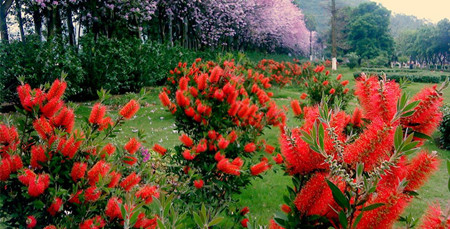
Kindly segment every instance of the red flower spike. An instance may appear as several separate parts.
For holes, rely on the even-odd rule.
[[[34,228],[36,226],[37,222],[36,218],[32,215],[30,216],[28,216],[26,221],[27,225],[27,228]]]
[[[322,84],[322,85],[326,86],[330,83],[328,81],[324,81]]]
[[[255,165],[250,168],[251,174],[254,176],[256,176],[270,169],[270,166],[266,160],[262,160],[261,162]]]
[[[306,99],[307,95],[306,93],[302,93],[300,97],[302,100]]]
[[[187,147],[191,147],[193,146],[193,142],[191,138],[185,134],[181,135],[183,136],[179,136],[181,137],[179,138],[182,143]]]
[[[329,90],[329,94],[331,94],[331,95],[335,93],[335,89],[333,88]]]
[[[105,213],[110,219],[110,220],[114,220],[116,218],[122,219],[123,218],[121,212],[119,205],[119,203],[122,204],[122,200],[116,197],[111,197],[108,201],[106,206]]]
[[[4,158],[3,157],[0,161],[0,181],[5,181],[9,179],[11,172],[11,168],[10,161],[8,159]]]
[[[447,216],[447,218],[443,217],[445,215],[440,206],[439,203],[434,203],[428,207],[428,209],[422,218],[422,222],[420,226],[421,229],[448,229],[450,226],[450,216]]]
[[[244,218],[241,222],[241,225],[245,228],[247,228],[247,226],[249,219],[248,218]]]
[[[111,179],[108,185],[108,188],[113,188],[117,186],[119,182],[122,175],[119,173],[114,171],[109,174],[109,175],[111,178]]]
[[[347,80],[343,81],[340,83],[343,87],[344,86],[348,85],[349,81]]]
[[[248,153],[254,152],[256,150],[256,146],[255,143],[251,142],[251,143],[246,144],[244,148],[244,151]]]
[[[73,181],[75,182],[80,179],[83,178],[87,169],[87,163],[78,162],[74,163],[74,164],[72,168],[71,175]]]
[[[49,136],[51,136],[53,132],[53,129],[47,119],[42,116],[42,117],[33,121],[33,126],[34,128],[37,132],[40,137],[45,140],[49,138]]]
[[[336,77],[336,80],[339,80],[337,81],[341,80],[342,76],[342,74],[340,74]]]
[[[125,150],[129,153],[133,155],[134,154],[135,154],[141,145],[141,143],[140,143],[135,139],[137,138],[131,138],[128,142],[124,147]]]
[[[281,210],[287,214],[289,214],[292,210],[288,205],[284,204],[281,206]]]
[[[422,151],[414,157],[411,161],[407,168],[407,174],[406,179],[408,183],[405,189],[411,191],[416,190],[422,186],[428,179],[432,173],[438,170],[440,162],[436,154],[435,153],[431,154],[426,151]]]
[[[275,164],[282,164],[283,162],[283,158],[281,154],[277,154],[274,158],[273,156],[273,160],[277,163]]]
[[[195,188],[198,189],[202,188],[204,184],[204,181],[200,179],[201,180],[195,180],[194,183]]]
[[[155,144],[152,149],[156,152],[163,156],[164,156],[167,151],[167,149],[166,149],[160,145],[159,144]]]
[[[162,92],[159,94],[159,98],[163,105],[163,106],[168,107],[171,105],[171,102],[166,92]]]
[[[218,170],[219,170],[227,174],[238,176],[240,175],[240,166],[234,165],[229,162],[228,159],[225,158],[221,160],[217,165]]]
[[[295,116],[298,116],[302,114],[302,110],[300,106],[298,101],[296,100],[292,100],[291,102],[291,106],[293,110]]]
[[[59,100],[61,98],[65,91],[67,87],[67,83],[65,81],[61,81],[58,79],[56,79],[53,83],[48,92],[47,93],[46,97],[48,101],[55,99]]]
[[[123,158],[123,162],[126,164],[130,165],[130,166],[134,165],[137,161],[137,158],[132,156],[126,156]]]
[[[53,117],[56,113],[56,112],[62,108],[63,104],[64,103],[60,100],[55,98],[51,100],[45,105],[41,108],[41,111],[44,117],[49,118]]]
[[[100,176],[103,177],[105,177],[107,173],[108,173],[110,169],[110,165],[104,161],[102,160],[100,160],[89,170],[87,174],[89,183],[92,187],[93,186],[98,182]]]
[[[305,185],[297,195],[294,201],[294,203],[297,208],[302,214],[311,215],[319,214],[320,215],[325,215],[328,211],[332,211],[329,204],[333,203],[333,199],[332,194],[330,189],[325,181],[325,175],[321,173],[317,173],[310,178]]]
[[[100,104],[101,103],[96,103],[93,107],[89,117],[89,123],[100,126],[102,123],[103,118],[105,115],[106,111],[106,107]]]
[[[133,117],[137,112],[140,108],[140,104],[136,101],[135,100],[131,100],[120,110],[119,114],[127,120]]]
[[[61,211],[62,209],[63,202],[61,198],[58,197],[57,196],[47,210],[48,211],[50,215],[55,216],[56,214],[57,213]]]
[[[146,204],[150,204],[153,200],[153,197],[158,198],[159,198],[159,193],[156,186],[145,185],[136,192],[136,197],[140,198],[145,201]]]
[[[223,70],[218,66],[216,66],[211,72],[210,78],[209,79],[210,83],[217,83],[219,81],[221,74],[222,76]]]
[[[250,209],[249,211],[249,207],[245,206],[247,207],[242,208],[240,212],[241,215],[243,216],[249,213]]]
[[[121,182],[120,181],[120,186],[127,192],[129,191],[136,185],[140,182],[141,178],[134,172],[129,175]]]

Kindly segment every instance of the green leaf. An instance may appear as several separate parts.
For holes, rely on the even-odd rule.
[[[431,137],[425,134],[418,132],[414,132],[414,137],[420,138],[422,139],[433,140]]]
[[[203,222],[201,220],[199,215],[195,212],[193,214],[195,223],[201,228],[203,228]]]
[[[140,212],[139,211],[135,211],[132,215],[130,219],[130,227],[134,226],[135,222],[136,223],[138,216]]]
[[[213,219],[212,219],[208,225],[208,227],[210,227],[218,224],[225,218],[223,217],[217,217]]]
[[[404,111],[408,111],[415,108],[421,101],[419,100],[417,101],[412,102],[405,106],[406,107],[402,110]]]
[[[347,228],[348,223],[347,220],[346,216],[344,212],[345,211],[340,211],[339,214],[339,220],[341,224],[341,225],[343,228]]]
[[[319,122],[318,126],[319,124],[319,137],[318,135],[321,150],[324,150],[324,129],[323,124],[322,126]]]
[[[364,168],[364,164],[362,163],[358,163],[357,166],[357,176],[361,176],[363,172]]]
[[[328,180],[326,180],[326,181],[332,192],[334,200],[338,203],[338,205],[345,209],[349,209],[350,208],[350,204],[348,200],[341,191],[335,184]]]
[[[361,212],[357,217],[354,222],[353,224],[353,228],[357,228],[357,225],[361,219],[363,215],[363,212]]]
[[[364,211],[368,211],[373,210],[384,205],[384,203],[376,203],[365,207],[360,210]]]
[[[166,228],[160,219],[157,219],[158,227],[158,228],[162,229],[166,229]]]
[[[398,145],[399,147],[402,141],[403,134],[402,127],[399,125],[396,130],[395,132],[394,145],[397,150],[398,150]]]
[[[407,117],[411,116],[416,112],[414,111],[408,111],[410,112],[406,112],[402,114],[402,117]]]
[[[119,203],[121,211],[122,216],[125,220],[127,217],[126,213],[127,214],[125,207],[124,206],[124,205]]]

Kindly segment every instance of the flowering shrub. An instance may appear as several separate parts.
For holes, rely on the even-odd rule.
[[[402,94],[399,85],[393,81],[379,80],[375,77],[362,76],[356,83],[355,93],[360,104],[351,116],[338,109],[330,110],[327,104],[303,108],[304,123],[301,127],[284,131],[280,141],[282,153],[285,159],[286,172],[292,176],[294,187],[289,189],[289,196],[285,198],[286,202],[282,207],[282,213],[275,215],[274,222],[285,228],[296,228],[310,226],[332,226],[338,228],[390,228],[410,202],[418,188],[422,186],[431,173],[438,168],[439,160],[434,152],[430,153],[419,148],[425,137],[436,129],[442,117],[442,113],[439,109],[443,102],[442,91],[446,85],[424,89],[408,102],[408,98]],[[420,150],[417,155],[411,158],[405,156]],[[426,219],[433,219],[432,215]]]
[[[141,144],[136,138],[131,138],[124,146],[113,144],[112,139],[118,126],[135,115],[141,105],[133,99],[121,109],[116,117],[107,115],[107,107],[97,102],[83,125],[75,125],[75,117],[74,110],[66,105],[62,99],[67,86],[65,81],[56,79],[48,90],[40,88],[31,89],[30,85],[22,83],[17,89],[22,107],[20,111],[25,117],[17,127],[8,122],[0,124],[0,184],[2,188],[0,195],[0,218],[11,227],[45,228],[78,228],[116,228],[120,227],[131,228],[155,228],[157,219],[154,213],[143,207],[159,197],[159,189],[150,183],[150,173],[137,152]]]
[[[257,65],[255,69],[256,71],[260,71],[268,75],[271,83],[280,86],[278,87],[283,87],[288,84],[291,84],[294,79],[298,79],[302,74],[302,68],[298,64],[289,62],[277,62],[271,59],[267,60],[268,59],[262,59]]]
[[[337,77],[332,77],[330,72],[326,70],[324,65],[318,65],[313,69],[310,65],[306,65],[304,72],[305,76],[304,85],[306,90],[306,94],[302,95],[302,99],[306,98],[310,105],[314,105],[318,104],[323,100],[324,96],[327,96],[329,105],[333,105],[339,100],[342,107],[345,107],[351,96],[350,90],[347,86],[349,82],[348,80],[341,80],[342,76],[340,73]]]
[[[175,153],[165,153],[169,160],[181,166],[172,168],[174,172],[179,175],[181,182],[192,184],[192,190],[181,194],[189,203],[208,202],[213,206],[218,206],[243,187],[247,185],[252,177],[260,175],[271,167],[271,161],[258,153],[265,151],[271,154],[275,148],[258,139],[266,127],[283,125],[285,118],[284,114],[271,99],[271,94],[264,91],[270,87],[269,79],[263,75],[236,65],[232,62],[225,61],[220,66],[212,62],[202,63],[198,60],[189,68],[181,63],[172,71],[168,81],[168,86],[159,96],[163,105],[167,107],[174,116],[177,129],[182,133],[180,137],[181,145],[175,147]]]
[[[442,147],[447,150],[450,150],[450,105],[446,104],[448,105],[443,106],[442,110],[443,114],[443,119],[439,127],[439,131],[441,132],[440,142]]]

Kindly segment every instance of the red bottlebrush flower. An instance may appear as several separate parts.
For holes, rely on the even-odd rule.
[[[298,116],[302,114],[302,110],[300,106],[298,101],[296,100],[292,100],[291,102],[291,106],[296,117],[297,116]]]
[[[42,106],[42,103],[45,99],[45,94],[39,89],[35,89],[31,92],[31,87],[27,84],[18,87],[17,91],[18,91],[19,98],[24,109],[28,111],[31,111],[34,106],[39,105],[37,106]]]
[[[300,97],[302,100],[306,99],[307,98],[307,94],[306,93],[302,93]]]
[[[410,163],[407,168],[407,174],[406,179],[408,183],[404,190],[416,190],[426,182],[430,175],[438,169],[440,161],[435,153],[430,154],[426,151],[422,151],[414,157]]]
[[[155,144],[153,147],[153,150],[163,156],[164,156],[167,151],[167,149],[166,149],[160,145],[159,144]]]
[[[361,110],[357,107],[356,107],[353,113],[352,119],[351,120],[351,124],[352,122],[353,126],[357,127],[361,127],[362,119],[362,114]]]
[[[195,180],[194,183],[195,188],[198,189],[202,188],[204,184],[204,181],[200,179],[201,180]]]
[[[279,164],[283,163],[283,158],[281,154],[277,154],[274,158],[273,156],[273,160],[277,163],[275,164]]]
[[[229,143],[229,141],[222,137],[222,139],[221,137],[218,143],[218,147],[221,149],[226,149],[228,147]]]
[[[178,90],[176,93],[176,100],[177,104],[181,107],[185,107],[189,106],[190,102],[188,98],[183,94],[183,91]]]
[[[85,201],[88,202],[96,202],[100,197],[102,193],[102,191],[95,186],[90,186],[92,187],[87,188],[84,193]]]
[[[161,102],[164,105],[162,106],[169,107],[171,104],[171,102],[166,92],[162,92],[159,94],[159,98]]]
[[[96,103],[93,107],[89,117],[89,123],[100,126],[102,123],[103,118],[105,115],[106,111],[106,107],[100,104],[101,103]]]
[[[108,185],[108,188],[112,188],[116,187],[120,180],[121,176],[121,174],[117,172],[114,171],[110,173],[111,180],[110,181]]]
[[[181,77],[179,81],[179,89],[182,91],[186,91],[188,87],[188,78],[186,77]]]
[[[349,90],[350,89],[346,88],[343,90],[343,94],[347,94]]]
[[[328,211],[332,211],[330,205],[333,201],[332,193],[325,180],[325,175],[321,173],[317,173],[310,178],[305,185],[297,195],[294,201],[294,203],[297,208],[302,214],[311,215],[317,214],[320,215],[325,215]]]
[[[74,163],[74,164],[72,168],[71,175],[73,181],[75,182],[80,179],[83,178],[87,169],[87,163],[78,162]]]
[[[138,142],[135,138],[131,138],[128,142],[124,147],[124,148],[127,152],[131,154],[135,154],[141,145],[142,144]]]
[[[261,162],[255,165],[250,168],[252,176],[256,176],[270,169],[270,166],[266,160],[262,160]]]
[[[218,162],[217,166],[218,170],[219,170],[227,174],[238,176],[240,175],[240,166],[234,165],[229,162],[228,159],[225,158]]]
[[[10,127],[7,126],[3,124],[0,124],[0,154],[6,152],[15,151],[19,142],[19,137],[16,128],[12,126]]]
[[[50,100],[48,103],[41,108],[41,111],[44,117],[49,118],[53,117],[58,110],[62,108],[63,104],[64,103],[60,100],[55,98],[55,99]]]
[[[240,210],[240,214],[243,216],[249,213],[250,209],[249,211],[249,207],[245,206],[247,207],[245,207]]]
[[[252,142],[247,144],[244,146],[244,151],[248,153],[254,152],[256,150],[256,146],[255,143]]]
[[[63,202],[61,198],[58,197],[57,196],[47,210],[48,211],[50,215],[55,216],[56,214],[57,213],[61,211],[62,209]]]
[[[196,148],[195,152],[197,153],[201,153],[206,151],[207,149],[207,143],[206,139],[201,139],[199,143]]]
[[[116,218],[122,219],[123,218],[122,215],[119,205],[119,203],[122,203],[122,200],[116,197],[111,197],[108,201],[106,206],[105,213],[110,219],[110,220],[114,220]]]
[[[38,179],[29,180],[28,193],[29,195],[33,197],[37,197],[39,196],[48,188],[50,180],[49,176],[46,174],[42,175],[38,175],[37,178]]]
[[[347,80],[344,81],[343,80],[340,84],[344,86],[345,86],[350,82]]]
[[[110,126],[112,126],[115,124],[112,121],[111,117],[107,117],[103,118],[100,125],[98,129],[100,131],[102,131],[106,129]]]
[[[229,143],[233,143],[237,138],[237,135],[235,131],[234,130],[230,132],[228,136],[229,141],[231,142]]]
[[[288,205],[284,204],[281,206],[281,210],[287,214],[289,214],[292,210]]]
[[[235,116],[237,113],[239,108],[239,104],[236,102],[232,104],[231,105],[231,106],[228,111],[228,114],[231,116]]]
[[[330,83],[328,81],[324,81],[322,84],[322,85],[326,86]]]
[[[214,95],[214,98],[220,101],[223,101],[224,97],[224,95],[223,91],[219,89],[220,90],[217,90],[215,91],[213,97]]]
[[[442,113],[440,110],[443,104],[443,98],[434,88],[431,87],[423,89],[417,94],[413,97],[412,101],[421,101],[418,105],[414,110],[414,114],[411,116],[403,118],[401,120],[402,125],[410,128],[417,132],[419,132],[427,135],[431,135],[437,127],[442,119]]]
[[[23,163],[21,157],[18,155],[13,155],[12,157],[11,155],[10,164],[10,168],[11,172],[16,172],[21,169],[23,168]]]
[[[64,81],[59,81],[59,79],[56,79],[53,83],[51,87],[47,93],[46,99],[49,101],[53,99],[60,99],[64,93],[66,88],[67,88],[67,83]]]
[[[225,156],[220,153],[222,152],[219,151],[215,154],[214,159],[218,162],[225,158]]]
[[[136,101],[133,99],[132,99],[120,110],[119,114],[125,119],[129,119],[135,115],[136,113],[140,108],[140,104]]]
[[[330,72],[327,70],[325,74],[327,76],[328,76]]]
[[[189,166],[185,166],[183,169],[183,172],[186,174],[188,174],[191,168]]]
[[[138,218],[135,223],[134,228],[138,229],[141,228],[156,229],[157,223],[157,217],[150,219],[146,218],[144,213],[140,213],[138,216]]]
[[[209,79],[210,83],[217,83],[219,81],[220,77],[221,76],[223,71],[220,67],[221,66],[216,66],[211,72],[210,78]]]
[[[81,189],[82,190],[78,190],[77,193],[73,194],[72,193],[68,201],[70,203],[81,204],[81,200],[80,202],[79,197],[82,193],[84,191]]]
[[[336,78],[336,80],[340,80],[342,78],[342,74],[339,74]]]
[[[6,158],[2,158],[0,161],[0,181],[5,181],[9,179],[11,173],[11,169],[10,160]]]
[[[390,150],[393,144],[393,135],[395,130],[395,126],[393,127],[386,124],[379,118],[375,118],[367,127],[361,135],[351,144],[347,145],[344,152],[344,161],[355,166],[360,162],[364,163],[364,170],[369,171],[381,163],[382,160],[386,159],[387,155],[386,153]]]
[[[212,130],[208,131],[208,138],[212,140],[215,140],[217,135],[216,131]]]
[[[329,90],[329,94],[334,94],[335,93],[335,89],[333,88]]]
[[[102,228],[106,225],[105,221],[101,218],[102,217],[98,215],[90,219],[86,220],[79,225],[79,229],[97,229]]]
[[[185,134],[181,135],[183,136],[179,136],[181,137],[179,138],[182,143],[187,147],[191,147],[193,146],[193,142],[191,138]]]
[[[135,164],[137,162],[137,158],[132,156],[126,156],[123,158],[123,162],[131,166]]]
[[[104,161],[102,160],[100,160],[89,170],[87,174],[89,183],[92,186],[94,186],[99,179],[99,176],[105,177],[105,175],[109,172],[110,168],[110,165]]]
[[[265,152],[269,154],[272,154],[274,152],[275,148],[274,146],[267,144],[265,144]]]
[[[207,74],[203,74],[199,76],[196,81],[197,82],[197,86],[198,90],[202,91],[206,89],[207,83]]]
[[[271,219],[269,223],[269,229],[284,229],[284,228],[280,226],[272,219]]]
[[[247,226],[249,219],[248,218],[244,218],[241,222],[241,225],[245,228],[247,228]]]
[[[450,226],[450,216],[447,216],[447,219],[445,219],[445,215],[440,206],[439,203],[433,203],[435,204],[429,206],[428,209],[422,218],[422,222],[420,226],[421,229],[448,229]]]
[[[78,150],[81,145],[82,141],[75,141],[74,136],[73,134],[68,140],[64,139],[60,139],[60,141],[58,145],[58,149],[63,155],[72,159]]]
[[[40,137],[45,140],[49,138],[48,137],[52,135],[53,129],[47,119],[42,116],[42,117],[33,121],[33,126],[34,128],[37,132]]]
[[[136,185],[140,182],[141,178],[134,172],[129,175],[121,182],[120,181],[120,186],[126,191],[128,192],[129,191]]]
[[[32,171],[28,169],[24,169],[24,173],[18,176],[19,181],[26,186],[29,186],[31,182],[36,180],[36,174]],[[4,168],[2,167],[0,167],[0,168]]]
[[[240,157],[236,157],[231,163],[233,165],[237,165],[235,166],[241,167],[244,163],[244,162]]]
[[[103,159],[106,155],[104,154],[106,154],[110,156],[114,153],[116,149],[114,145],[110,143],[109,143],[105,145],[100,152],[101,152],[100,155],[102,158]]]
[[[154,186],[147,185],[143,187],[139,189],[140,190],[135,193],[136,197],[140,198],[145,201],[146,204],[150,204],[153,200],[153,197],[158,198],[159,198],[159,191],[158,193],[157,188],[158,187]]]
[[[71,109],[66,108],[68,107],[63,107],[63,109],[55,116],[51,119],[53,126],[58,127],[62,127],[67,131],[65,132],[70,133],[72,130],[74,126],[75,118],[74,111]]]
[[[186,149],[182,154],[183,158],[187,160],[193,160],[195,157],[195,155],[192,155],[190,150]]]
[[[50,158],[47,157],[46,154],[44,147],[40,145],[38,146],[33,145],[31,149],[31,154],[30,165],[34,168],[39,168],[43,167],[39,164],[42,163],[44,163],[50,160],[51,156],[50,152],[48,153]]]
[[[188,107],[190,108],[185,109],[185,114],[189,117],[194,117],[195,115],[195,111],[192,107]]]
[[[247,117],[249,108],[247,105],[243,104],[241,104],[240,108],[237,114],[238,114],[239,117],[243,119]]]
[[[36,218],[32,215],[30,216],[28,216],[26,221],[27,227],[28,228],[34,228],[36,226],[37,222]]]
[[[190,87],[189,91],[191,95],[195,98],[198,96],[198,90],[194,87]]]

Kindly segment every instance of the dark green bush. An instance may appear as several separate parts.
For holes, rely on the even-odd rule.
[[[383,68],[383,71],[375,71],[368,69],[364,69],[361,71],[366,73],[366,75],[377,75],[381,77],[382,73],[386,74],[386,78],[389,79],[394,80],[398,82],[403,78],[407,79],[407,80],[412,82],[427,83],[440,83],[440,82],[445,80],[450,75],[446,75],[442,73],[430,72],[430,71],[408,72],[409,71],[401,72],[396,72],[398,71],[393,72],[385,71]],[[358,78],[361,73],[362,72],[353,72],[354,78]]]
[[[442,107],[443,117],[443,119],[439,127],[439,131],[441,132],[440,142],[442,147],[447,150],[450,150],[450,105],[448,104],[447,104]]]

